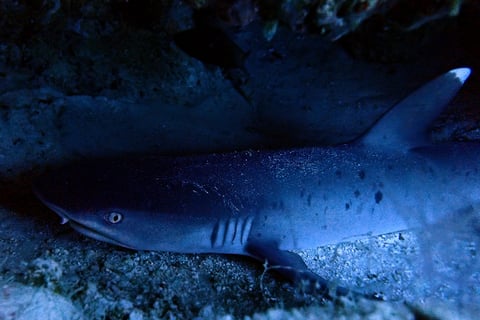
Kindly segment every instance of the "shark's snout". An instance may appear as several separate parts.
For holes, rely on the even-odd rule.
[[[35,181],[32,186],[32,189],[36,197],[46,206],[60,216],[61,220],[61,224],[65,224],[69,222],[70,219],[66,211],[57,205],[54,204],[55,198],[55,193],[49,193],[47,189],[43,186],[41,181]]]

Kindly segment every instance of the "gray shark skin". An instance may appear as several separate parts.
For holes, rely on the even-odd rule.
[[[480,202],[480,143],[456,143],[434,144],[428,141],[426,130],[429,125],[461,87],[470,74],[470,68],[459,68],[450,71],[423,86],[386,113],[363,137],[353,143],[332,147],[321,147],[276,151],[251,151],[179,157],[169,157],[152,155],[87,161],[64,166],[42,176],[34,185],[34,191],[40,200],[78,232],[98,240],[137,250],[151,250],[187,253],[214,253],[247,255],[274,266],[291,281],[310,280],[320,289],[329,290],[328,282],[307,269],[300,257],[288,250],[310,248],[432,224],[448,216],[460,216]],[[336,294],[346,294],[347,289],[337,288]]]

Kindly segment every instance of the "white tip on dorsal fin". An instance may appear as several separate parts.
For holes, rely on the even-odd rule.
[[[362,144],[377,146],[388,147],[407,151],[412,148],[428,144],[430,143],[427,137],[427,130],[429,126],[433,121],[442,111],[462,86],[472,71],[468,68],[456,68],[442,75],[427,83],[412,93],[391,109],[381,118],[377,122],[366,134],[360,141]]]

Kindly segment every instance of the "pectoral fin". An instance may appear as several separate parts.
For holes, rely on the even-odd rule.
[[[289,251],[279,250],[275,243],[271,242],[257,242],[249,241],[246,248],[248,254],[258,260],[267,264],[267,266],[273,270],[282,277],[295,284],[301,284],[303,289],[312,293],[318,293],[329,299],[332,299],[337,297],[350,295],[357,296],[363,296],[372,299],[380,300],[381,298],[375,295],[366,295],[355,292],[347,288],[336,285],[308,269],[305,263],[299,255]]]

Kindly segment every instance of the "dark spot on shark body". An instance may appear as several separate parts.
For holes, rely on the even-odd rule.
[[[342,176],[342,172],[340,170],[336,170],[335,172],[335,176],[339,178]]]
[[[358,177],[362,180],[364,180],[366,175],[364,170],[360,170],[358,174]]]
[[[350,209],[350,203],[345,203],[345,209],[346,211]]]
[[[375,200],[376,204],[379,204],[383,198],[383,195],[381,191],[377,191],[375,194]]]
[[[358,190],[357,189],[354,193],[354,194],[357,199],[360,195],[360,191]]]

